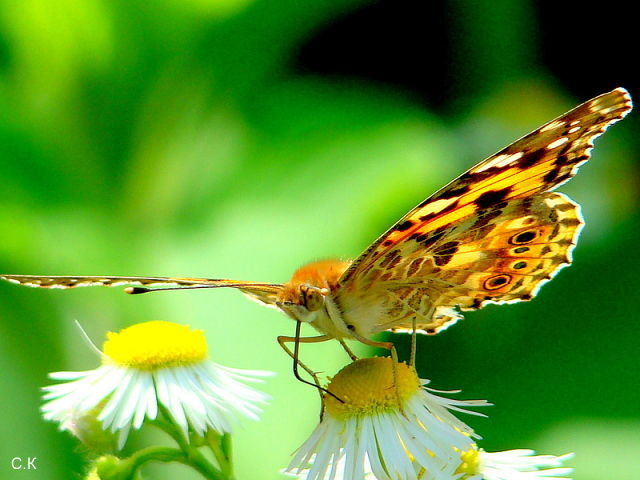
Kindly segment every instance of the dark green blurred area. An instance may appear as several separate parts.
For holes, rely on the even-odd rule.
[[[539,53],[544,37],[525,2],[449,2],[450,16],[424,19],[425,28],[444,22],[451,31],[448,62],[455,82],[447,92],[431,91],[441,107],[433,111],[410,90],[361,76],[325,75],[300,68],[299,49],[323,28],[368,5],[357,1],[213,0],[136,2],[0,1],[0,271],[6,273],[194,276],[284,282],[301,263],[327,257],[353,258],[408,209],[480,159],[582,101],[553,76]],[[576,480],[631,478],[640,468],[640,375],[638,371],[640,326],[637,321],[638,223],[638,124],[633,114],[597,142],[594,159],[562,190],[583,205],[586,224],[573,263],[527,304],[488,307],[436,337],[420,338],[418,368],[436,389],[463,388],[461,397],[490,399],[489,419],[470,419],[487,450],[529,448],[556,455],[575,451]],[[238,479],[275,479],[318,420],[317,392],[293,380],[288,358],[278,347],[274,337],[293,334],[293,322],[230,291],[161,293],[131,298],[115,290],[42,291],[1,284],[0,299],[0,478],[81,479],[86,460],[76,441],[39,418],[39,388],[47,384],[48,371],[95,369],[99,361],[72,322],[78,320],[98,345],[108,330],[158,318],[205,328],[214,360],[229,366],[275,370],[280,374],[264,387],[274,398],[260,423],[243,422],[234,439]],[[348,360],[337,344],[303,345],[304,361],[332,376]],[[146,478],[197,478],[182,467],[149,467]],[[38,472],[11,471],[12,457],[38,457]],[[405,55],[421,62],[440,46],[416,44]],[[624,84],[615,67],[604,89],[590,89],[590,97]],[[134,434],[132,446],[146,444],[156,437]],[[408,338],[395,336],[405,356]],[[379,36],[391,35],[403,25],[394,25]]]

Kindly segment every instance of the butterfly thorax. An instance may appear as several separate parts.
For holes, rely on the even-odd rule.
[[[323,260],[307,264],[297,270],[293,275],[290,281],[286,283],[278,299],[278,307],[293,319],[309,323],[320,332],[338,338],[350,336],[349,331],[344,324],[333,300],[335,292],[338,290],[340,278],[351,262],[339,260]]]

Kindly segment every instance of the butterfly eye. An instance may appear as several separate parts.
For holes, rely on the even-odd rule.
[[[506,285],[510,282],[512,277],[506,274],[502,274],[491,277],[484,282],[484,288],[487,290],[494,290],[502,287]]]
[[[515,235],[510,238],[510,243],[516,245],[524,244],[529,243],[535,239],[538,235],[538,232],[535,230],[529,230],[522,232]]]
[[[300,285],[300,295],[302,304],[310,311],[315,311],[320,309],[324,304],[324,300],[323,289],[318,288],[313,286],[305,285]]]

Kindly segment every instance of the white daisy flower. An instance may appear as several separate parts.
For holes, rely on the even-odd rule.
[[[574,469],[562,466],[564,461],[573,457],[573,453],[560,456],[544,455],[535,455],[534,450],[524,449],[512,450],[490,453],[476,447],[461,454],[462,462],[456,472],[463,474],[462,480],[541,480],[552,477],[558,480],[573,480],[565,475],[571,474]]]
[[[480,415],[464,407],[489,405],[484,401],[460,401],[446,398],[433,393],[444,393],[425,387],[428,382],[419,380],[413,367],[393,362],[389,357],[361,359],[342,369],[330,382],[328,390],[341,400],[325,394],[325,415],[310,437],[297,451],[287,470],[307,480],[360,480],[367,478],[402,480],[425,479],[452,480],[460,463],[460,451],[467,451],[474,445],[472,429],[451,414],[450,410]]]
[[[41,409],[45,419],[59,422],[60,429],[73,431],[77,428],[79,419],[95,414],[103,429],[119,433],[118,448],[122,448],[131,427],[138,430],[146,418],[152,420],[157,417],[159,406],[163,406],[187,438],[189,428],[202,436],[209,428],[221,433],[230,432],[237,413],[256,420],[260,411],[258,405],[266,402],[268,396],[247,386],[242,382],[262,382],[261,377],[270,376],[272,372],[240,370],[219,365],[207,359],[208,348],[203,331],[164,321],[152,321],[135,325],[116,333],[109,332],[102,351],[102,365],[94,370],[79,372],[58,372],[50,374],[50,378],[66,382],[43,388],[45,402]]]

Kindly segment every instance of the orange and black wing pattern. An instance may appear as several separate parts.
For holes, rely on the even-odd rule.
[[[561,266],[570,263],[572,249],[582,225],[579,207],[566,196],[550,192],[576,174],[579,166],[589,159],[594,140],[612,124],[623,118],[633,106],[626,90],[620,88],[590,100],[546,124],[473,167],[410,211],[354,261],[341,278],[340,302],[347,308],[359,308],[358,303],[363,301],[377,303],[380,314],[377,329],[403,329],[415,321],[431,334],[459,317],[453,308],[476,309],[488,302],[499,303],[530,299],[542,283],[552,277]]]

